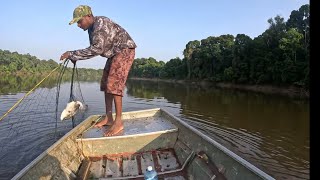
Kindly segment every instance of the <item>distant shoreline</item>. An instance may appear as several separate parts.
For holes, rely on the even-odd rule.
[[[288,87],[279,87],[272,85],[247,85],[243,84],[223,83],[216,83],[208,81],[200,80],[202,81],[188,80],[180,80],[168,79],[148,78],[142,78],[132,77],[128,79],[130,79],[134,80],[151,81],[156,82],[158,81],[172,83],[187,84],[191,84],[201,86],[212,86],[222,88],[234,89],[250,91],[257,92],[259,92],[267,94],[276,94],[290,97],[294,98],[298,98],[309,99],[310,93],[310,92],[302,88],[292,86]]]

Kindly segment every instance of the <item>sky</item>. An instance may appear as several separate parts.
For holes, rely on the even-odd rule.
[[[287,21],[290,15],[291,11],[299,9],[302,5],[311,4],[306,0],[196,0],[86,0],[30,0],[26,1],[18,0],[2,1],[0,15],[1,19],[0,26],[0,49],[23,54],[31,54],[42,60],[43,59],[47,60],[52,59],[59,63],[60,55],[66,51],[81,49],[89,47],[89,39],[87,31],[78,28],[76,24],[70,25],[68,24],[72,18],[73,10],[79,5],[89,5],[96,16],[105,16],[111,19],[127,30],[130,35],[137,44],[136,54],[135,58],[147,58],[152,57],[159,61],[161,60],[165,62],[177,57],[183,58],[182,52],[189,41],[204,39],[211,36],[246,34],[252,38],[259,36],[269,27],[267,20],[279,15]],[[107,59],[99,56],[91,59],[79,61],[76,66],[80,67],[102,69]]]

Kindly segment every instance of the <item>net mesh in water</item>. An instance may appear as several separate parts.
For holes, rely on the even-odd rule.
[[[60,114],[70,100],[76,100],[81,101],[85,106],[85,102],[82,95],[79,81],[77,69],[75,68],[74,72],[70,68],[66,68],[68,63],[63,64],[65,65],[57,68],[58,73],[49,78],[45,79],[42,83],[47,83],[51,80],[51,86],[40,86],[36,88],[30,94],[21,92],[21,93],[6,95],[1,95],[0,100],[1,106],[0,113],[3,118],[0,122],[0,179],[10,179],[18,172],[34,159],[75,126],[84,120],[87,111],[79,111],[71,121],[71,119],[62,121],[60,119]],[[6,116],[2,116],[4,114],[22,98],[24,99],[14,107]],[[74,73],[74,78],[72,80],[72,74]]]

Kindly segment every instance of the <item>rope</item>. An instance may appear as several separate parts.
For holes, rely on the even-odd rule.
[[[0,121],[4,119],[16,106],[22,102],[22,100],[23,100],[33,92],[41,83],[45,80],[55,71],[59,68],[61,64],[58,64],[60,65],[55,68],[44,78],[37,84],[27,93],[11,107],[0,119]]]
[[[96,125],[103,116],[101,116],[97,118],[91,126],[88,127],[90,128],[88,128],[81,133],[81,138],[80,139],[81,145],[81,149],[80,146],[76,146],[79,148],[78,151],[79,151],[79,149],[81,150],[80,151],[83,157],[84,156],[85,158],[89,158],[85,155],[84,155],[83,148],[84,150],[83,145],[83,140],[82,142],[83,138],[83,134]]]
[[[57,86],[56,103],[56,115],[55,132],[55,138],[57,138],[57,134],[58,118],[58,111],[59,101],[60,93],[60,89],[62,78],[69,62],[71,60],[67,59],[66,60],[64,63],[64,65],[60,72],[57,82]],[[74,63],[71,80],[70,95],[69,102],[72,102],[70,101],[75,100],[75,95],[74,97],[73,91],[74,77],[75,71],[78,73],[76,66],[76,63]],[[75,125],[74,116],[73,118],[72,116],[72,126],[74,129]],[[81,96],[83,99],[82,95],[81,90],[80,90]],[[77,73],[77,78],[78,78],[78,74]],[[80,89],[80,87],[78,88]]]
[[[80,92],[81,99],[84,104],[86,104],[86,102],[84,100],[80,86],[79,79],[78,68],[75,69],[76,71],[77,80],[78,88]]]
[[[63,66],[63,67],[60,72],[59,75],[57,82],[57,86],[56,101],[56,114],[55,112],[56,116],[55,131],[55,141],[57,137],[57,133],[58,117],[58,112],[57,114],[58,110],[59,101],[60,91],[60,87],[63,75],[68,64],[69,60],[68,59],[64,61]]]
[[[70,95],[69,102],[70,102],[74,100],[75,100],[73,93],[74,75],[76,64],[75,62],[74,64],[72,72],[71,83],[70,91]],[[74,116],[72,116],[72,127],[74,128],[75,127]]]
[[[71,83],[70,92],[70,96],[69,101],[76,100],[74,98],[73,91],[74,77],[75,68],[76,64],[74,63],[73,69],[72,72]]]

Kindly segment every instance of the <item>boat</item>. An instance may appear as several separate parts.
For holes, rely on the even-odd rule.
[[[33,179],[97,179],[102,180],[143,179],[144,175],[148,166],[152,166],[157,171],[159,179],[172,180],[186,180],[239,179],[251,180],[252,179],[266,179],[270,180],[274,178],[234,153],[225,147],[167,111],[160,108],[151,109],[127,112],[123,112],[122,117],[124,124],[124,132],[120,135],[109,137],[104,137],[103,132],[108,128],[96,128],[92,126],[105,117],[102,115],[92,115],[78,125],[66,134],[15,175],[12,179],[26,180]]]

